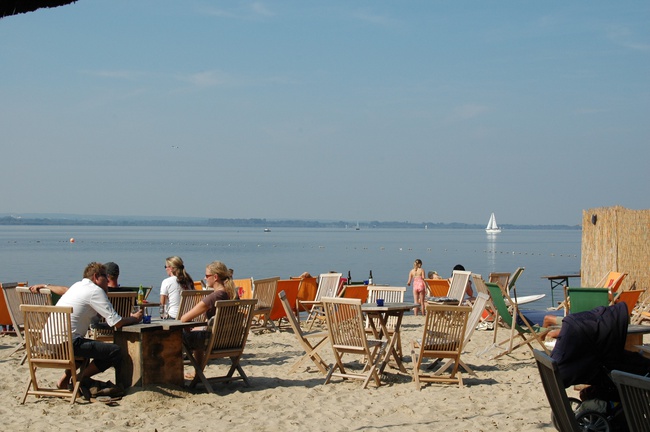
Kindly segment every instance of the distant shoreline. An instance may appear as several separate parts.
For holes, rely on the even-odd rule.
[[[181,218],[161,219],[126,217],[86,217],[82,216],[66,217],[38,217],[6,216],[0,218],[0,225],[10,226],[152,226],[201,227],[274,228],[338,228],[355,230],[358,221],[325,221],[303,220],[272,220],[260,218],[240,219],[210,218]],[[358,222],[360,229],[404,228],[417,229],[485,229],[484,224],[446,223],[423,222],[419,223],[392,221],[369,221],[367,222]],[[512,225],[504,224],[500,226],[505,230],[526,229],[559,230],[581,230],[581,225]]]

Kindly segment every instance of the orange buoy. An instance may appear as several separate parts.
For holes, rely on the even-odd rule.
[[[70,240],[70,243],[74,243],[75,241],[75,239],[74,238],[70,238],[69,242]]]

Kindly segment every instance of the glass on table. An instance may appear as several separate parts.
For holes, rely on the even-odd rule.
[[[163,319],[168,319],[168,311],[167,304],[162,304],[159,306],[160,318]]]

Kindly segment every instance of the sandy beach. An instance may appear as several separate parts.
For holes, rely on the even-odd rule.
[[[28,397],[24,406],[19,403],[29,375],[27,364],[20,366],[20,355],[6,357],[17,339],[12,336],[0,336],[0,414],[5,430],[138,431],[165,431],[178,430],[209,431],[224,427],[251,430],[282,430],[353,431],[368,430],[511,431],[555,431],[550,422],[550,411],[531,352],[525,347],[497,360],[475,355],[492,343],[492,331],[476,331],[463,357],[465,362],[472,366],[478,377],[464,375],[464,388],[454,385],[430,384],[417,392],[411,376],[412,364],[408,344],[420,335],[423,317],[404,316],[402,335],[407,375],[389,367],[382,378],[382,387],[376,388],[371,384],[364,391],[360,381],[335,379],[331,384],[324,385],[324,376],[313,366],[287,376],[288,369],[302,354],[294,335],[286,324],[279,333],[250,334],[242,365],[252,384],[247,388],[241,380],[226,384],[215,384],[216,394],[206,394],[201,387],[192,391],[181,387],[151,386],[142,389],[129,388],[126,396],[114,404],[90,403],[81,398],[72,407],[63,399]],[[114,373],[110,370],[96,378],[115,381]],[[55,380],[60,376],[56,371],[43,371],[43,375]],[[324,357],[329,364],[333,359],[332,350],[325,348]],[[209,365],[207,376],[211,368],[225,368],[225,363]]]

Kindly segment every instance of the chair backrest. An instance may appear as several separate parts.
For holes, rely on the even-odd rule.
[[[325,313],[330,341],[333,349],[340,351],[353,352],[370,355],[363,321],[363,317],[361,309],[361,301],[358,299],[349,299],[334,297],[322,297],[321,299]]]
[[[513,322],[513,317],[510,312],[506,303],[503,296],[504,294],[501,288],[496,283],[486,282],[485,284],[490,294],[490,298],[492,302],[495,307],[497,312],[503,321],[507,326],[512,328]],[[515,327],[520,331],[522,330],[515,322]]]
[[[122,317],[128,317],[132,312],[133,308],[136,303],[137,297],[137,292],[108,292],[108,298],[116,312]]]
[[[247,278],[233,279],[233,283],[238,290],[238,294],[241,299],[253,299],[253,281],[252,277]]]
[[[137,298],[137,294],[139,290],[139,286],[120,286],[117,288],[113,288],[109,289],[108,293],[131,292],[135,292]],[[145,300],[147,299],[153,288],[152,286],[142,286],[144,292],[144,296]]]
[[[508,284],[511,274],[507,272],[490,272],[488,281],[491,283],[495,283],[501,287],[504,291],[508,288],[509,284]]]
[[[258,299],[244,299],[242,300],[224,300],[215,302],[215,312],[210,340],[208,344],[208,358],[234,357],[241,356],[244,350],[250,329],[254,309]]]
[[[38,292],[33,292],[27,287],[16,287],[16,290],[19,296],[20,300],[20,304],[37,305],[47,306],[52,305],[52,297],[50,289],[42,288]]]
[[[324,274],[320,274],[319,278],[318,287],[315,298],[315,300],[320,300],[324,297],[335,297],[338,295],[338,291],[341,281],[342,273],[326,273]]]
[[[508,283],[508,291],[509,293],[514,289],[516,288],[516,282],[521,275],[525,269],[524,267],[518,267],[515,271],[510,277]]]
[[[427,284],[429,296],[436,297],[446,297],[449,291],[449,279],[424,279],[426,286]]]
[[[627,291],[621,291],[612,302],[613,305],[619,302],[625,302],[628,308],[628,313],[631,315],[640,297],[646,290],[631,290]]]
[[[569,313],[574,313],[592,310],[593,309],[599,306],[608,306],[610,301],[609,298],[609,288],[596,288],[574,287],[565,287],[565,301],[568,301],[569,309]]]
[[[177,319],[178,319],[193,308],[207,296],[214,292],[213,288],[206,290],[180,290],[181,297]],[[207,318],[205,313],[203,313],[192,319],[193,322],[206,322]]]
[[[469,342],[473,333],[477,326],[482,316],[484,310],[489,299],[489,295],[483,292],[478,292],[476,299],[473,305],[472,304],[472,309],[467,321],[467,324],[464,339],[463,346],[466,346]]]
[[[341,295],[342,298],[355,298],[360,299],[362,303],[366,303],[368,301],[369,287],[363,284],[358,285],[344,285]]]
[[[471,276],[471,271],[464,271],[454,270],[452,274],[449,291],[447,296],[459,300],[459,304],[463,302],[468,281]]]
[[[556,423],[557,429],[563,432],[578,432],[582,430],[578,424],[566,393],[565,387],[559,373],[556,361],[542,351],[537,350],[533,350],[534,355],[544,389]]]
[[[459,358],[465,338],[466,328],[469,316],[472,310],[470,306],[442,305],[426,304],[426,316],[420,348],[421,357],[436,358]]]
[[[21,301],[16,288],[20,286],[26,286],[28,283],[15,282],[10,283],[4,283],[0,284],[4,298],[4,306],[6,306],[6,313],[9,319],[4,319],[2,323],[1,324],[7,325],[11,324],[16,332],[16,334],[19,338],[21,343],[24,342],[22,334],[23,321],[23,317],[20,311],[20,307]]]
[[[277,284],[281,277],[273,277],[269,278],[254,280],[253,298],[258,300],[256,308],[258,310],[267,309],[270,311],[273,307],[277,293]]]
[[[621,401],[623,407],[629,430],[637,432],[646,432],[650,431],[650,378],[616,370],[611,371],[611,377],[616,385]]]
[[[611,271],[595,286],[610,289],[613,293],[617,292],[626,276],[628,275],[625,273]]]

